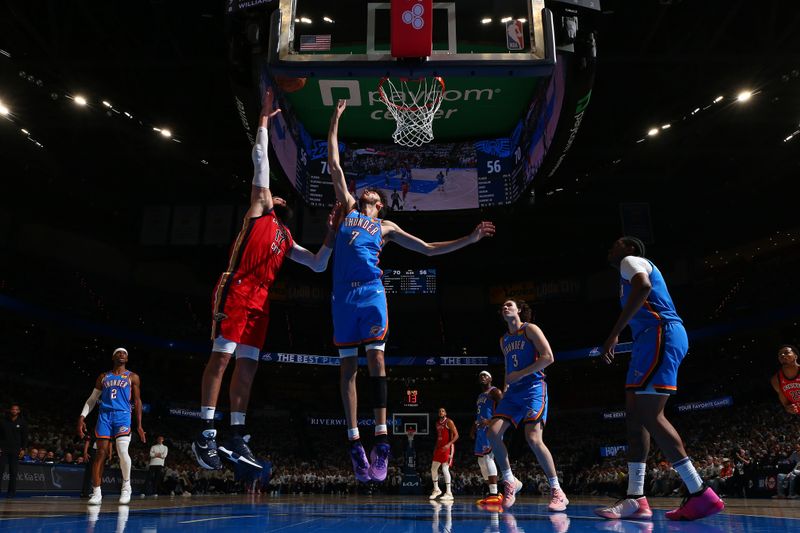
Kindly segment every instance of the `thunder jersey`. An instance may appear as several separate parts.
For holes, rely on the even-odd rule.
[[[437,449],[445,445],[451,440],[451,436],[449,428],[447,426],[447,419],[446,417],[442,420],[437,421],[437,438],[436,447]]]
[[[792,379],[787,378],[784,374],[782,370],[778,370],[777,376],[780,389],[784,395],[789,401],[792,404],[800,406],[800,372]]]
[[[274,280],[287,254],[294,244],[290,231],[282,224],[273,211],[259,217],[247,218],[231,249],[229,262],[227,270],[223,273],[219,286],[224,285],[227,280],[232,278],[239,284],[261,284],[268,288]]]
[[[505,360],[506,376],[515,371],[523,369],[533,364],[538,358],[538,353],[534,345],[526,336],[525,331],[527,323],[523,323],[519,330],[512,334],[507,332],[501,339],[501,347]],[[545,377],[545,373],[541,370],[533,374],[526,376],[514,383],[509,385],[508,394],[519,391],[538,385]]]
[[[683,322],[678,315],[673,302],[667,288],[666,282],[658,269],[652,262],[648,260],[652,268],[649,278],[652,288],[644,304],[636,313],[629,323],[634,339],[644,330],[668,322]],[[630,294],[632,286],[630,282],[621,277],[621,289],[620,296],[621,304],[624,308]]]
[[[106,373],[103,377],[102,382],[102,390],[99,404],[102,411],[120,411],[131,412],[131,380],[130,376],[131,372],[127,370],[120,374],[115,374],[111,371]]]
[[[361,283],[365,283],[381,279],[382,271],[378,268],[379,256],[383,243],[380,219],[368,217],[354,208],[343,220],[339,227],[335,246],[333,276],[334,290],[339,289],[347,290]]]
[[[491,391],[496,388],[492,385],[487,391],[480,393],[477,399],[476,421],[478,422],[478,430],[486,428],[480,425],[483,420],[492,418],[495,406],[495,402],[490,396]]]

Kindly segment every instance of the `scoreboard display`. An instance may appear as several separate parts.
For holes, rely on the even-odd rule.
[[[416,408],[420,407],[420,399],[419,390],[415,388],[409,388],[405,390],[405,395],[403,401],[403,406],[410,408]]]
[[[426,269],[413,269],[399,270],[393,269],[385,270],[383,274],[383,283],[387,294],[400,295],[434,295],[437,293],[436,280],[436,269],[428,268]]]

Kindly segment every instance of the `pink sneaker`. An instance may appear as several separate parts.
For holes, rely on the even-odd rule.
[[[725,506],[723,501],[719,497],[710,487],[707,487],[697,494],[688,496],[677,509],[667,512],[666,517],[671,520],[691,521],[707,517],[716,514],[723,510]]]
[[[502,506],[507,509],[514,505],[516,494],[522,489],[523,485],[522,482],[515,478],[514,478],[513,482],[507,482],[507,481],[503,483],[503,499]]]
[[[563,491],[559,488],[557,489],[552,489],[551,494],[551,500],[548,506],[548,510],[552,512],[564,512],[569,504],[569,501]]]
[[[613,505],[608,507],[595,509],[594,512],[599,516],[608,519],[635,519],[644,520],[652,518],[652,511],[645,496],[637,498],[628,498],[620,500]]]

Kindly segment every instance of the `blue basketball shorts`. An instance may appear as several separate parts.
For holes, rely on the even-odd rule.
[[[333,292],[332,299],[332,308],[334,332],[334,344],[339,347],[350,347],[372,342],[376,342],[384,340],[388,332],[388,311],[385,290],[380,279],[361,284],[355,283],[350,287],[336,287]]]
[[[626,381],[626,390],[634,391],[638,394],[675,394],[677,390],[678,369],[688,350],[688,338],[683,324],[676,322],[669,322],[646,329],[636,336],[633,343],[633,350]]]
[[[488,454],[492,452],[492,447],[490,442],[488,438],[488,427],[484,426],[482,427],[478,427],[476,431],[474,451],[474,455],[479,456],[483,456]]]
[[[117,437],[131,434],[131,413],[128,411],[100,411],[98,415],[95,431],[95,437],[99,439],[109,439]]]
[[[523,424],[541,422],[543,426],[547,421],[548,405],[547,384],[543,380],[532,386],[519,391],[514,390],[513,386],[508,389],[494,412],[493,418],[499,418],[510,421],[516,427],[521,423]]]

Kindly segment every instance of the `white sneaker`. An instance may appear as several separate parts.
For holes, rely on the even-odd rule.
[[[119,501],[120,504],[124,505],[130,503],[132,491],[130,482],[123,484]]]
[[[90,505],[100,505],[102,501],[102,495],[101,490],[98,488],[94,490],[91,496],[88,501],[89,506]]]
[[[445,492],[440,498],[440,501],[453,501],[454,499],[454,497],[452,493],[448,491],[449,492]]]
[[[440,496],[442,493],[442,491],[437,487],[435,487],[433,491],[429,497],[429,500],[433,500]]]

